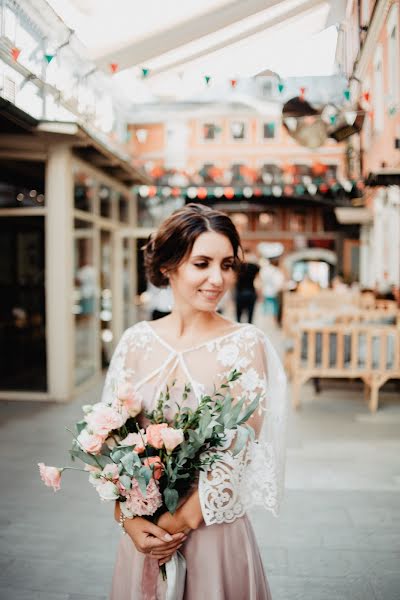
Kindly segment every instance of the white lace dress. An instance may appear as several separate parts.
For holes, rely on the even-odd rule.
[[[141,395],[144,408],[147,412],[153,409],[161,391],[169,384],[171,396],[171,416],[176,402],[182,405],[182,393],[187,382],[192,390],[184,403],[194,409],[203,393],[211,394],[235,367],[242,375],[232,388],[233,395],[239,397],[245,395],[249,403],[260,393],[260,407],[248,422],[254,427],[258,439],[247,444],[235,457],[227,446],[223,453],[223,459],[214,464],[207,473],[201,473],[199,480],[199,492],[204,524],[190,534],[181,551],[188,565],[184,600],[269,600],[270,594],[254,534],[245,512],[252,506],[259,503],[276,515],[283,487],[286,409],[285,378],[279,358],[262,331],[252,325],[235,325],[232,332],[182,351],[177,351],[157,335],[149,322],[140,322],[125,331],[114,353],[106,379],[102,401],[111,402],[115,382],[126,381]],[[121,536],[113,578],[111,600],[149,600],[143,593],[142,580],[158,568],[157,561],[137,551],[129,536]],[[153,596],[154,600],[162,599],[165,591],[160,579]]]

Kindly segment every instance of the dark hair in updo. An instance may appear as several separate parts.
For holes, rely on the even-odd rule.
[[[242,253],[239,235],[231,219],[224,213],[199,204],[191,203],[173,212],[160,226],[156,233],[151,235],[147,243],[144,247],[144,261],[146,273],[149,281],[157,287],[164,287],[169,285],[168,277],[161,272],[161,268],[168,272],[174,271],[189,255],[197,238],[203,233],[212,231],[224,235],[231,242],[235,259],[234,267],[237,271],[240,264],[239,253]]]

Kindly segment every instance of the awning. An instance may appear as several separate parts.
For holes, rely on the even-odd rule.
[[[361,207],[358,208],[354,207],[336,207],[335,210],[335,214],[338,221],[341,224],[349,225],[350,224],[365,224],[372,223],[373,219],[373,215],[371,210],[367,208]]]
[[[152,184],[152,179],[146,173],[130,164],[129,159],[129,155],[123,155],[116,153],[119,151],[110,148],[103,142],[97,133],[90,131],[83,126],[76,123],[68,122],[43,121],[38,124],[37,131],[43,137],[55,136],[65,138],[70,138],[72,147],[75,154],[83,160],[103,171],[110,176],[115,178],[127,186],[131,186],[137,184]]]
[[[26,133],[27,131],[31,131],[36,128],[38,121],[33,117],[13,104],[9,101],[0,97],[0,133],[3,134]]]
[[[371,187],[380,186],[400,185],[400,169],[392,168],[383,168],[378,171],[370,172],[366,181],[366,185]]]

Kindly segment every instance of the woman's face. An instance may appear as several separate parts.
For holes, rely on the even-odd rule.
[[[234,284],[236,277],[234,269],[234,252],[230,240],[224,235],[214,232],[204,232],[196,239],[189,257],[169,276],[171,286],[174,296],[175,305],[185,304],[202,311],[214,311],[226,291]]]

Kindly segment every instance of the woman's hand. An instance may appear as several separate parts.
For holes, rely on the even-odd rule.
[[[136,517],[132,519],[126,519],[124,525],[125,530],[132,540],[137,550],[142,553],[148,554],[160,561],[164,561],[169,560],[173,553],[180,548],[187,537],[183,532],[172,535],[157,525],[141,517]],[[117,502],[115,508],[115,517],[118,522],[120,513],[119,503]]]

